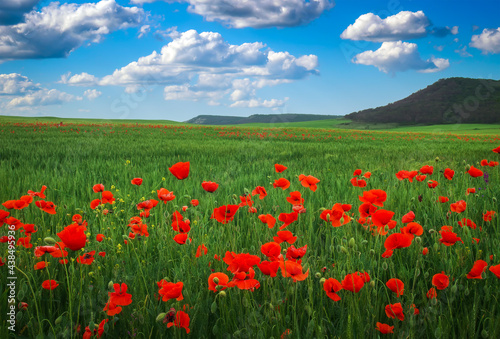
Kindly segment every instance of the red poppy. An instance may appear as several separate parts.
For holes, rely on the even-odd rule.
[[[369,171],[366,172],[362,175],[367,179],[369,179],[371,176],[371,172],[367,172]]]
[[[103,192],[104,190],[104,185],[102,184],[97,184],[93,186],[93,191],[96,193]]]
[[[31,242],[31,236],[26,236],[28,237],[19,237],[18,236],[16,245],[19,246],[21,245],[22,246],[26,248],[32,248],[33,244],[29,243]]]
[[[77,260],[78,263],[87,265],[91,265],[95,258],[94,257],[96,251],[95,250],[88,253],[85,253],[85,254],[78,257]]]
[[[247,253],[236,254],[233,252],[226,251],[225,256],[223,260],[228,266],[227,270],[231,271],[234,274],[240,272],[248,272],[250,268],[256,265],[260,262],[260,258],[258,256]]]
[[[277,273],[278,270],[280,266],[280,262],[278,261],[263,261],[257,264],[257,265],[262,273],[271,277],[276,277]]]
[[[491,150],[496,153],[500,154],[500,146],[496,147],[495,149]]]
[[[311,175],[306,176],[302,174],[298,176],[298,178],[302,185],[304,187],[308,188],[314,192],[317,190],[317,183],[321,182],[320,181],[320,180],[316,178]]]
[[[132,303],[132,295],[128,293],[126,293],[128,288],[128,287],[125,282],[121,284],[115,283],[113,286],[115,292],[108,292],[110,302],[108,303],[120,306],[126,306]]]
[[[290,185],[290,183],[287,179],[283,178],[278,178],[280,179],[275,180],[273,184],[273,187],[276,188],[282,188],[282,190],[286,190]]]
[[[142,223],[142,219],[139,217],[134,217],[130,218],[129,223],[127,226],[131,228],[134,234],[133,235],[132,239],[135,238],[135,234],[148,237],[149,235],[147,228],[147,224]]]
[[[390,325],[378,322],[376,324],[376,328],[374,328],[383,334],[393,333],[394,326],[390,326]]]
[[[35,205],[41,209],[45,212],[52,215],[56,214],[55,208],[56,206],[53,202],[41,200],[35,202]]]
[[[47,186],[43,185],[41,188],[40,192],[35,192],[31,190],[28,190],[28,194],[33,197],[36,196],[42,199],[45,199],[46,197],[44,193],[45,189],[46,191]]]
[[[199,201],[196,199],[192,199],[191,202],[190,202],[193,207],[195,207],[199,205]]]
[[[427,176],[428,175],[418,175],[414,177],[416,178],[415,179],[419,182],[421,182],[425,180]]]
[[[301,271],[303,270],[302,265],[297,262],[291,261],[284,261],[280,262],[280,267],[282,272],[282,276],[285,277],[290,277],[292,278],[294,282],[301,281],[305,280],[308,277],[309,273],[309,269],[304,273]]]
[[[247,290],[254,291],[254,289],[258,289],[260,286],[260,282],[253,278],[255,277],[255,272],[253,268],[249,268],[249,272],[248,273],[242,272],[235,273],[232,280],[228,283],[228,287],[233,287],[235,286],[242,290]]]
[[[403,233],[410,234],[414,235],[419,236],[423,234],[423,227],[419,224],[415,222],[410,222],[404,227],[400,229],[402,234]]]
[[[372,215],[377,209],[377,207],[367,201],[359,206],[358,210],[360,214],[360,217],[365,218],[366,218]]]
[[[452,179],[455,173],[455,171],[449,168],[446,168],[444,171],[444,177],[449,180],[453,180]]]
[[[409,182],[413,182],[413,178],[417,175],[418,175],[418,171],[410,171],[402,170],[396,173],[396,177],[401,181],[408,178]]]
[[[472,229],[476,229],[477,225],[470,219],[466,218],[462,218],[459,222],[458,220],[458,224],[462,227],[466,226],[471,228]]]
[[[420,171],[421,174],[427,174],[432,175],[433,173],[433,166],[425,165],[426,166],[421,167],[419,171]]]
[[[96,237],[96,241],[101,242],[103,241],[105,237],[104,236],[103,234],[97,234]]]
[[[430,299],[435,298],[437,297],[437,293],[435,288],[433,287],[432,286],[426,294],[427,298]]]
[[[440,203],[445,203],[449,201],[449,198],[444,196],[440,196],[439,195],[438,200]]]
[[[103,191],[102,194],[101,203],[104,204],[108,203],[113,204],[115,200],[115,198],[113,196],[112,192],[108,191]]]
[[[173,191],[171,192],[164,188],[160,188],[160,190],[157,190],[157,193],[158,199],[162,200],[164,203],[165,204],[169,201],[173,201],[171,200],[175,199],[175,194],[174,196]]]
[[[241,201],[239,205],[237,206],[241,207],[246,206],[252,207],[253,203],[252,198],[251,200],[251,195],[243,195],[245,196],[240,196],[240,201]]]
[[[170,167],[169,170],[173,176],[174,175],[177,179],[182,180],[188,177],[190,168],[190,162],[179,162]]]
[[[173,326],[180,328],[184,328],[186,330],[186,334],[190,332],[189,326],[190,320],[190,318],[188,314],[182,311],[177,311],[174,322],[168,322],[167,324],[167,328],[169,328]]]
[[[203,255],[206,255],[208,251],[207,247],[203,244],[202,244],[198,246],[195,257],[197,258]]]
[[[114,304],[110,301],[108,301],[105,306],[103,310],[104,311],[108,311],[106,312],[108,316],[113,316],[120,313],[122,310],[123,309],[119,306]]]
[[[228,288],[227,284],[228,284],[229,279],[227,275],[223,273],[219,272],[217,272],[211,274],[208,279],[208,288],[210,291],[217,292],[224,289]],[[221,288],[217,289],[217,286],[221,286]]]
[[[384,243],[384,247],[388,250],[392,250],[395,249],[408,247],[410,246],[412,242],[414,237],[412,234],[394,233],[387,237]]]
[[[482,279],[482,273],[487,269],[485,268],[489,265],[483,260],[476,260],[472,268],[468,274],[467,273],[467,278],[470,279]]]
[[[358,293],[364,285],[365,281],[363,277],[358,273],[360,272],[354,272],[356,273],[347,274],[342,282],[342,287],[345,289],[350,291],[354,293]]]
[[[277,164],[273,165],[275,166],[275,170],[277,173],[281,173],[287,169],[287,167],[283,165]]]
[[[409,212],[402,217],[402,223],[407,223],[412,222],[415,218],[415,213],[412,211]]]
[[[492,266],[491,265],[489,269],[499,280],[500,278],[500,263],[499,265]]]
[[[393,292],[397,294],[397,297],[403,295],[404,289],[404,283],[399,279],[395,278],[391,278],[386,282],[386,286]]]
[[[385,191],[378,189],[373,189],[375,190],[365,191],[363,192],[363,196],[359,196],[359,200],[364,203],[369,203],[379,207],[383,207],[383,203],[385,202],[387,198],[387,194]]]
[[[483,166],[488,166],[488,160],[487,159],[483,159],[482,161],[481,159],[480,165]]]
[[[131,180],[131,184],[134,185],[140,186],[142,184],[143,180],[142,178],[135,178]]]
[[[52,290],[56,288],[56,287],[60,285],[54,280],[45,280],[42,284],[42,288],[49,290]]]
[[[275,226],[276,220],[271,214],[267,214],[265,215],[263,214],[258,216],[259,219],[262,223],[267,224],[268,228],[272,228]]]
[[[392,304],[386,305],[385,310],[386,315],[391,318],[396,318],[396,316],[399,320],[404,321],[404,318],[403,309],[400,302],[395,304]]]
[[[382,209],[378,209],[375,213],[372,214],[372,221],[375,226],[379,227],[383,227],[389,223],[394,215],[395,213],[391,211]]]
[[[223,224],[226,224],[233,220],[236,213],[240,206],[236,205],[225,205],[214,209],[214,210],[211,216],[211,219],[215,219],[219,222]]]
[[[201,185],[204,190],[210,193],[212,193],[216,191],[218,188],[219,186],[220,185],[214,182],[208,181],[203,181]]]
[[[105,319],[101,321],[98,327],[98,338],[100,338],[104,332],[104,326],[109,320],[110,319]]]
[[[465,201],[464,200],[460,200],[455,203],[450,204],[450,208],[452,212],[461,213],[466,210],[467,205]]]
[[[476,193],[476,189],[474,188],[467,188],[466,193],[466,195],[468,195],[472,193],[472,194]]]
[[[186,219],[185,222],[183,216],[177,211],[175,211],[172,215],[172,227],[174,231],[182,233],[186,233],[190,231],[190,225],[189,220]]]
[[[281,227],[280,225],[280,230],[281,230],[287,227],[292,223],[298,219],[298,214],[297,212],[293,212],[291,213],[280,213],[278,219],[284,223]]]
[[[432,279],[432,285],[436,287],[438,290],[442,290],[447,288],[449,285],[449,276],[445,275],[443,270],[443,272],[441,273],[435,274]]]
[[[422,253],[423,255],[427,255],[429,251],[427,247],[424,247],[422,251]]]
[[[283,242],[288,242],[286,243],[292,244],[297,240],[297,236],[293,236],[292,232],[285,230],[287,231],[279,231],[277,232],[277,236],[273,237],[273,240],[277,243],[279,244]]]
[[[44,268],[48,265],[47,264],[45,261],[41,261],[34,265],[34,270],[39,270]]]
[[[429,180],[428,183],[428,187],[430,188],[434,188],[438,186],[440,184],[437,181],[433,180]]]
[[[301,205],[304,203],[304,199],[302,197],[300,192],[298,191],[292,191],[294,192],[290,192],[290,197],[288,197],[286,198],[287,202],[288,202],[293,205]]]
[[[184,298],[182,294],[183,284],[182,282],[173,283],[162,279],[161,281],[157,282],[157,283],[159,290],[159,294],[162,298],[162,301],[167,301],[171,299],[175,299],[178,301],[183,300]]]
[[[296,247],[292,245],[287,249],[286,256],[287,259],[293,261],[297,261],[303,257],[306,253],[307,249],[307,245],[304,246],[299,248],[294,248]]]
[[[5,210],[0,210],[0,227],[4,225],[5,221],[5,219],[9,216],[10,212],[4,211]]]
[[[74,251],[80,250],[82,248],[86,245],[87,238],[85,234],[86,227],[82,225],[74,224],[70,224],[64,228],[61,232],[57,233],[60,239],[64,242],[65,246],[69,248]]]
[[[99,252],[98,255],[102,257],[105,257],[106,253],[107,252]]]
[[[413,309],[413,313],[414,315],[418,315],[420,313],[419,310],[415,305],[416,304],[412,304],[411,306],[410,304],[410,309]]]
[[[263,254],[272,260],[276,260],[276,256],[277,257],[280,255],[281,251],[281,247],[278,243],[274,242],[270,242],[263,244],[261,247],[261,253]]]
[[[331,210],[323,210],[319,218],[328,222],[331,222],[333,227],[339,227],[346,224],[350,222],[350,218],[345,212],[351,210],[351,205],[347,204],[335,203]]]
[[[353,176],[357,176],[361,175],[362,171],[361,169],[357,169],[353,172]]]
[[[266,195],[267,197],[267,192],[265,188],[261,186],[258,186],[251,192],[252,196],[257,195],[259,195],[259,199],[263,200]]]
[[[457,234],[451,231],[443,230],[439,231],[439,232],[441,236],[441,239],[439,239],[440,242],[445,245],[448,246],[454,245],[457,241],[461,241],[463,243],[462,239],[461,238],[457,236]]]
[[[90,205],[91,209],[95,209],[97,206],[101,204],[101,200],[99,199],[95,199],[91,201]]]
[[[474,177],[479,177],[483,176],[483,171],[482,171],[478,169],[473,166],[471,166],[469,170],[467,172],[470,176],[476,178]]]
[[[181,233],[174,236],[173,240],[179,244],[181,245],[185,244],[188,239],[188,237],[187,233]]]
[[[495,216],[496,212],[494,211],[488,211],[484,214],[483,215],[483,220],[487,222],[491,221],[494,216]],[[1,222],[0,225],[1,227]]]
[[[327,278],[323,284],[323,288],[329,298],[335,301],[337,301],[341,300],[340,296],[337,295],[337,291],[338,292],[343,289],[342,284],[337,280],[333,278]]]

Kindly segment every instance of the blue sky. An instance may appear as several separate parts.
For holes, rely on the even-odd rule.
[[[252,114],[297,113],[342,115],[396,101],[443,78],[462,77],[500,79],[500,5],[499,1],[466,1],[390,0],[386,1],[274,0],[111,0],[91,1],[3,0],[0,4],[0,115],[78,117],[113,119],[155,119],[184,121],[201,114],[248,116]]]

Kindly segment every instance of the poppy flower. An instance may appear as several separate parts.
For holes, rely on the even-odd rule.
[[[226,251],[225,256],[223,260],[228,266],[227,270],[231,271],[234,274],[240,272],[248,272],[250,268],[256,265],[260,262],[260,258],[255,255],[250,255],[249,253],[245,253],[237,254],[233,252]]]
[[[280,179],[275,180],[273,184],[273,187],[276,188],[282,188],[282,190],[286,190],[290,185],[290,183],[287,179],[283,178],[278,178]]]
[[[135,178],[131,180],[131,184],[134,185],[140,186],[142,184],[143,180],[142,178]]]
[[[184,283],[180,282],[174,283],[166,281],[162,279],[161,281],[157,282],[158,288],[160,288],[159,293],[159,294],[162,298],[162,301],[166,302],[167,301],[171,299],[175,299],[178,301],[185,299],[184,298],[182,294],[183,284]]]
[[[397,294],[397,297],[403,295],[404,289],[404,283],[399,279],[395,278],[391,278],[386,282],[386,286],[393,292]]]
[[[500,146],[496,147],[495,149],[491,150],[496,153],[500,154]]]
[[[214,209],[214,210],[211,216],[211,219],[215,219],[219,222],[223,224],[226,224],[233,220],[236,213],[240,206],[236,205],[225,205]]]
[[[112,285],[115,292],[108,292],[110,303],[115,305],[122,306],[126,306],[132,303],[132,295],[128,293],[126,293],[128,288],[128,287],[125,282],[120,284],[116,283]]]
[[[52,290],[56,288],[56,287],[60,285],[54,280],[45,280],[42,284],[42,288],[49,290]]]
[[[374,328],[383,334],[393,333],[394,326],[390,326],[390,325],[378,322],[376,324],[376,328]]]
[[[472,229],[476,229],[477,225],[470,219],[466,218],[462,218],[458,223],[461,227],[467,226],[471,228]]]
[[[410,305],[410,309],[413,309],[413,313],[414,315],[418,315],[420,313],[418,308],[417,308],[415,304],[411,304],[413,305]]]
[[[175,211],[172,215],[172,227],[174,231],[181,233],[186,233],[190,231],[190,225],[189,220],[186,219],[185,222],[183,216],[177,211]]]
[[[96,193],[103,192],[104,190],[104,185],[102,184],[97,184],[93,186],[93,191]]]
[[[466,210],[467,205],[465,201],[463,200],[461,200],[454,203],[450,204],[450,208],[452,212],[461,213]]]
[[[265,215],[263,214],[258,216],[259,219],[262,223],[267,224],[268,228],[272,228],[275,226],[276,220],[271,214],[267,214]]]
[[[365,281],[364,280],[359,273],[360,272],[354,272],[356,273],[347,274],[341,283],[343,288],[350,291],[354,293],[358,293],[364,285]]]
[[[494,216],[495,216],[496,212],[494,211],[487,211],[487,212],[483,214],[483,220],[487,222],[491,221]],[[0,224],[1,226],[1,222]]]
[[[461,238],[457,236],[457,234],[451,231],[443,230],[439,231],[441,237],[439,240],[440,242],[446,246],[450,246],[455,244],[458,241],[463,242]]]
[[[280,267],[282,272],[283,277],[290,277],[292,278],[294,282],[301,281],[305,280],[308,277],[309,273],[309,269],[304,273],[301,271],[303,270],[302,265],[297,262],[291,261],[285,261],[280,263]]]
[[[169,328],[173,326],[180,328],[185,328],[187,335],[190,331],[189,327],[190,319],[190,318],[188,314],[182,311],[177,311],[176,315],[175,316],[175,320],[172,322],[168,322],[167,324],[167,328]]]
[[[401,248],[409,247],[411,244],[413,240],[414,236],[411,234],[397,233],[393,233],[387,237],[384,243],[384,247],[388,250],[391,250]]]
[[[41,200],[35,202],[35,205],[45,212],[52,215],[56,214],[55,208],[56,206],[53,202]]]
[[[207,247],[203,244],[202,244],[198,246],[195,257],[197,258],[203,255],[206,255],[208,251]]]
[[[467,273],[467,278],[470,279],[482,279],[482,273],[487,269],[485,268],[489,265],[483,260],[476,260],[472,268],[468,274]]]
[[[96,209],[97,206],[101,204],[101,200],[99,199],[95,199],[91,201],[90,205],[91,209]]]
[[[499,265],[492,266],[491,265],[489,269],[499,280],[500,278],[500,263]]]
[[[366,218],[372,215],[377,209],[377,207],[367,201],[359,206],[358,210],[360,214],[360,217],[365,218]]]
[[[82,225],[74,224],[70,224],[64,228],[61,232],[57,233],[60,239],[64,242],[65,246],[69,248],[74,251],[80,250],[81,248],[85,247],[87,239],[85,233],[86,227]]]
[[[338,292],[343,289],[342,284],[337,280],[333,278],[327,278],[323,284],[323,288],[329,298],[335,301],[337,301],[341,300],[340,296],[337,295],[337,291]]]
[[[472,193],[472,194],[476,193],[476,189],[474,188],[467,188],[466,193],[466,195],[468,195]]]
[[[164,188],[160,188],[160,190],[157,190],[157,193],[158,199],[162,200],[164,203],[165,204],[169,201],[171,201],[175,199],[175,194],[174,196],[173,191],[171,192]]]
[[[98,255],[102,257],[105,257],[106,253],[107,252],[99,252]]]
[[[390,318],[396,318],[396,316],[399,320],[404,321],[404,318],[403,309],[400,302],[395,304],[392,304],[386,305],[385,310],[386,315]]]
[[[388,223],[390,222],[395,213],[391,211],[382,209],[378,209],[375,213],[372,214],[372,221],[375,226],[379,227],[383,227]]]
[[[429,251],[427,247],[424,247],[422,251],[422,253],[423,255],[427,255]]]
[[[401,233],[412,234],[418,236],[422,235],[423,233],[423,227],[419,224],[415,222],[410,222],[404,227],[400,229],[401,231]]]
[[[293,205],[301,205],[304,203],[304,199],[302,197],[300,192],[298,191],[292,191],[294,192],[290,192],[290,197],[288,197],[286,198],[287,202],[288,202]]]
[[[440,184],[437,181],[433,180],[429,180],[428,183],[428,187],[430,188],[434,188],[438,186]]]
[[[191,202],[190,202],[193,207],[195,207],[199,205],[199,201],[196,199],[192,199]]]
[[[211,291],[215,292],[219,292],[220,290],[224,290],[229,287],[227,286],[229,279],[229,277],[225,274],[220,272],[216,272],[211,274],[208,279],[208,289]],[[221,288],[217,289],[216,286],[221,286]],[[214,278],[218,278],[214,280]]]
[[[369,179],[370,178],[372,173],[367,171],[367,172],[364,173],[363,176],[364,177],[367,179]]]
[[[275,258],[279,256],[281,252],[281,247],[278,243],[274,242],[270,242],[263,244],[261,247],[261,253],[271,259]]]
[[[181,245],[185,244],[188,238],[188,237],[187,233],[181,233],[174,236],[173,240],[176,242]]]
[[[320,219],[324,220],[328,222],[331,222],[333,227],[339,227],[346,224],[350,222],[350,218],[345,212],[351,210],[351,205],[347,204],[336,203],[330,210],[324,210],[320,215]]]
[[[365,191],[363,192],[363,196],[359,196],[359,200],[364,203],[369,203],[376,206],[381,207],[383,207],[383,203],[385,202],[387,198],[387,194],[385,191],[378,189],[373,189],[375,190]]]
[[[396,173],[396,177],[401,181],[408,178],[409,182],[413,182],[413,178],[417,175],[418,175],[418,171],[410,171],[402,170]]]
[[[104,326],[109,320],[110,319],[105,319],[103,320],[102,320],[98,326],[98,338],[100,338],[104,332]]]
[[[78,263],[87,265],[91,265],[95,258],[94,257],[96,251],[95,250],[88,253],[85,253],[85,254],[78,257],[77,260]]]
[[[46,197],[44,193],[47,187],[46,185],[43,185],[41,188],[40,192],[35,192],[31,190],[28,190],[28,194],[33,197],[36,196],[42,199],[45,199]]]
[[[258,289],[260,287],[260,283],[258,280],[254,279],[255,275],[255,272],[253,268],[249,268],[249,272],[247,273],[243,272],[239,272],[235,274],[232,280],[228,283],[228,287],[232,287],[236,286],[238,288],[242,290],[247,290],[254,291],[254,289]]]
[[[241,201],[239,205],[237,206],[241,207],[246,206],[252,207],[253,203],[253,201],[251,199],[251,195],[243,195],[245,196],[240,196],[240,201]]]
[[[482,171],[478,169],[473,166],[471,166],[467,172],[471,177],[475,177],[474,178],[483,176],[483,171]]]
[[[283,242],[288,242],[286,243],[292,244],[297,240],[297,236],[293,236],[292,232],[286,230],[284,231],[279,231],[277,232],[277,236],[273,237],[273,240],[277,243],[279,244]]]
[[[499,162],[495,161],[490,161],[488,164],[488,166],[493,167],[499,166],[500,164]]]
[[[320,180],[316,178],[311,175],[306,176],[302,174],[298,176],[298,178],[301,183],[303,187],[309,188],[311,191],[315,192],[317,189],[317,183],[321,182],[320,181]]]
[[[445,275],[443,270],[443,272],[441,273],[435,274],[432,279],[432,285],[436,287],[438,290],[442,290],[447,288],[449,285],[449,276]]]
[[[299,248],[294,248],[296,247],[292,245],[287,249],[286,256],[287,259],[293,261],[297,261],[303,257],[306,253],[307,249],[307,245],[304,246]]]
[[[104,312],[105,310],[108,316],[113,316],[120,313],[122,311],[122,307],[118,306],[119,305],[114,304],[110,301],[108,301],[105,305],[105,306],[103,310]]]
[[[41,261],[34,265],[34,270],[39,270],[44,268],[48,265],[47,264],[45,261]]]
[[[204,190],[210,193],[212,193],[216,191],[218,188],[219,186],[220,185],[214,182],[208,181],[203,181],[201,185]]]
[[[275,171],[278,173],[281,173],[287,169],[287,167],[283,165],[279,164],[275,164],[274,167],[275,167]]]
[[[280,213],[278,219],[284,223],[281,227],[280,225],[280,230],[281,230],[287,227],[292,223],[298,219],[298,214],[297,212],[293,212],[291,213]]]
[[[455,171],[449,168],[446,168],[444,171],[444,177],[449,180],[453,180],[452,179],[455,173]]]
[[[488,166],[488,160],[487,159],[483,159],[482,161],[481,159],[480,165],[483,166]]]
[[[265,188],[261,186],[258,186],[251,192],[252,196],[257,195],[259,195],[259,199],[263,199],[267,196],[267,192]]]
[[[190,162],[179,162],[170,167],[169,169],[170,173],[176,177],[177,179],[182,180],[188,177],[190,168]]]
[[[402,223],[407,223],[412,222],[415,218],[415,213],[412,211],[409,212],[402,217]]]
[[[101,199],[101,203],[104,204],[108,203],[113,204],[115,200],[111,191],[103,191],[102,194]]]
[[[421,167],[419,171],[422,174],[427,174],[432,175],[433,173],[433,166],[426,165],[422,167]]]
[[[103,241],[105,237],[104,236],[103,234],[97,234],[96,237],[96,241],[101,242]]]
[[[16,245],[18,246],[22,246],[26,248],[32,248],[33,244],[29,243],[31,242],[31,236],[26,236],[28,237],[18,237]]]
[[[425,180],[427,176],[428,175],[418,175],[414,177],[416,178],[415,179],[419,182],[421,182]]]
[[[437,297],[437,293],[435,288],[433,287],[432,286],[426,294],[427,298],[430,299],[435,298]]]
[[[357,176],[361,175],[362,171],[361,169],[357,169],[353,172],[353,176]]]
[[[0,227],[4,225],[6,219],[9,215],[11,213],[3,210],[0,210]]]
[[[440,203],[445,203],[449,201],[449,198],[444,196],[440,196],[439,195],[438,200]]]
[[[261,272],[265,275],[267,275],[271,277],[276,277],[277,273],[278,270],[280,266],[280,262],[278,261],[263,261],[257,264],[257,265]]]

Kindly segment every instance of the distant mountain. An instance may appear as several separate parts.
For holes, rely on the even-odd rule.
[[[360,111],[346,115],[345,118],[358,122],[383,123],[418,124],[474,123],[500,123],[500,81],[485,79],[455,78],[447,78],[438,81],[422,90],[412,94],[406,98],[384,106]]]
[[[284,123],[297,122],[332,119],[339,118],[343,116],[327,115],[303,114],[257,114],[247,117],[228,116],[208,115],[200,115],[185,122],[189,123],[205,125],[229,125],[253,123]]]

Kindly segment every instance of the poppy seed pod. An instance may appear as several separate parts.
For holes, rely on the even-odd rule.
[[[44,243],[50,246],[54,246],[56,244],[56,240],[51,237],[48,237],[44,238]]]
[[[163,313],[165,312],[158,314],[158,316],[156,318],[156,322],[159,322],[163,320],[167,314],[168,313]]]

